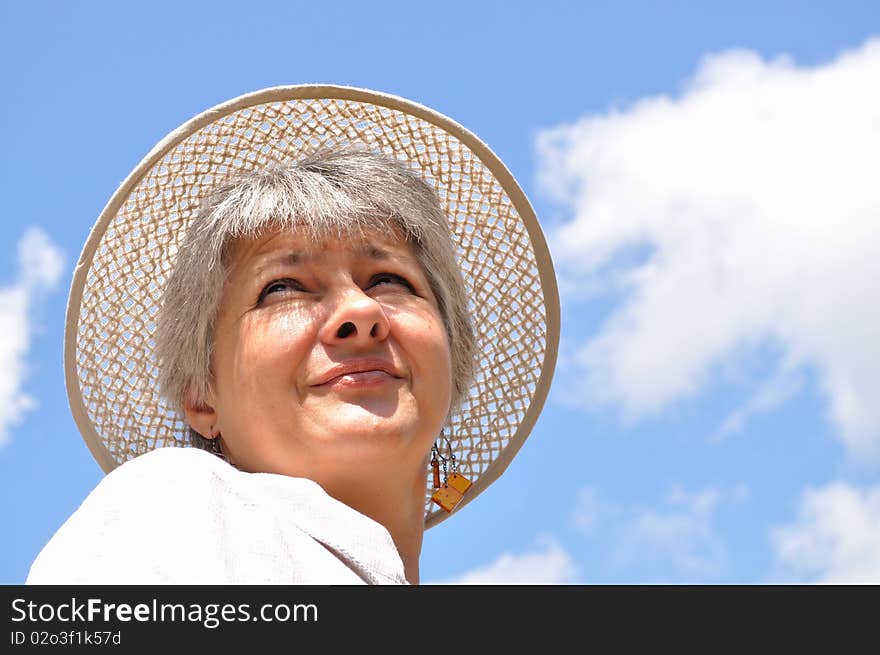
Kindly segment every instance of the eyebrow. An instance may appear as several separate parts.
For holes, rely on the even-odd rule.
[[[392,253],[374,244],[362,244],[350,250],[355,256],[378,261],[386,261],[396,256],[406,262],[413,262],[417,261],[407,252]],[[260,271],[277,265],[288,266],[294,266],[308,262],[314,258],[309,251],[286,251],[269,257],[261,262],[258,267]]]
[[[392,255],[387,251],[379,247],[372,244],[363,244],[354,250],[354,255],[380,261],[390,259]]]

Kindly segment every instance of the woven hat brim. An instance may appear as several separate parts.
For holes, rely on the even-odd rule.
[[[73,277],[66,318],[64,358],[68,396],[74,419],[93,456],[105,471],[157,447],[188,444],[185,423],[158,393],[152,336],[163,287],[185,229],[212,188],[235,174],[274,162],[295,160],[317,149],[359,144],[406,162],[436,188],[456,239],[481,353],[476,379],[460,411],[450,417],[447,428],[462,473],[474,483],[456,510],[468,504],[503,473],[532,430],[546,399],[557,357],[560,319],[556,278],[543,233],[525,194],[500,159],[480,139],[446,116],[403,98],[356,88],[327,85],[280,86],[240,96],[194,117],[159,142],[117,189],[94,225],[83,249]],[[426,488],[426,528],[450,516],[430,503],[430,488]]]

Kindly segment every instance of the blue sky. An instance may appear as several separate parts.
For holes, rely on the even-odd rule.
[[[35,554],[102,477],[69,415],[62,366],[63,315],[74,264],[93,223],[118,184],[158,140],[194,114],[234,96],[269,86],[313,82],[360,86],[404,96],[447,114],[485,140],[518,178],[544,226],[561,280],[563,325],[557,375],[537,427],[507,472],[480,499],[425,535],[422,582],[672,583],[879,582],[880,578],[880,366],[877,245],[880,241],[880,192],[875,182],[880,144],[880,8],[873,2],[568,2],[322,3],[290,2],[13,3],[2,0],[0,14],[4,136],[0,171],[5,237],[0,246],[0,511],[4,526],[0,583],[21,583]]]

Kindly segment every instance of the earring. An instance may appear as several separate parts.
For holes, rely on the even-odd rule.
[[[441,484],[440,479],[439,464],[437,447],[436,440],[432,448],[432,453],[431,464],[433,475],[433,488],[436,490],[440,488]]]
[[[432,449],[431,465],[433,470],[433,481],[435,491],[432,495],[432,500],[447,512],[451,512],[461,500],[465,492],[471,487],[472,483],[459,473],[454,453],[449,439],[442,432],[440,436],[447,442],[448,457],[444,457],[440,452],[436,439]],[[442,462],[443,472],[443,481],[441,486],[439,470]],[[452,474],[448,473],[448,466],[451,462]]]
[[[224,457],[220,441],[220,434],[218,431],[217,435],[209,439],[210,445],[210,452],[222,458]]]

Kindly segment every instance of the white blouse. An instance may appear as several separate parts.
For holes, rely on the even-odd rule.
[[[162,448],[130,460],[107,475],[45,546],[32,565],[26,584],[406,584],[403,563],[388,532],[383,526],[333,498],[312,480],[273,474],[241,472],[210,453],[193,448]]]

